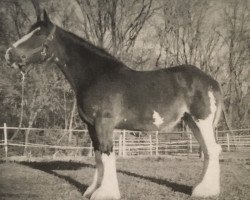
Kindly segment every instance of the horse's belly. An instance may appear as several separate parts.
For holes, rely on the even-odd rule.
[[[166,130],[164,131],[170,130],[179,122],[185,112],[187,111],[186,106],[183,102],[181,103],[176,102],[170,105],[165,104],[154,104],[156,105],[148,104],[146,105],[142,104],[139,106],[133,107],[126,106],[125,109],[123,108],[121,113],[120,114],[120,120],[116,128],[126,129],[139,130],[146,130],[150,131],[161,130]]]

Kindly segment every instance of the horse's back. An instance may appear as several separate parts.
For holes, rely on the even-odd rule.
[[[220,93],[220,87],[218,82],[195,66],[189,65],[181,65],[174,67],[151,71],[143,71],[145,72],[137,71],[130,71],[126,76],[125,80],[118,80],[123,81],[124,89],[127,91],[128,95],[145,97],[146,99],[155,98],[155,101],[159,100],[168,99],[168,101],[176,100],[175,97],[180,96],[192,97],[197,91],[203,92],[201,93],[211,91],[215,93]]]

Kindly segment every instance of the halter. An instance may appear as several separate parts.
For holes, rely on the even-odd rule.
[[[50,33],[49,34],[46,38],[43,44],[38,47],[29,51],[30,52],[26,53],[17,49],[17,48],[12,45],[11,46],[13,50],[14,50],[17,55],[19,55],[20,59],[21,59],[23,64],[26,64],[26,61],[30,58],[35,54],[39,52],[41,52],[42,59],[45,60],[47,53],[48,46],[49,42],[51,42],[53,40],[55,31],[56,31],[56,26],[54,25]]]

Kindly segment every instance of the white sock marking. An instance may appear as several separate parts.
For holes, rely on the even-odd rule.
[[[120,193],[118,183],[116,170],[115,153],[111,151],[110,155],[104,154],[103,152],[102,156],[101,156],[104,169],[103,179],[100,187],[95,191],[91,197],[91,199],[120,199]]]
[[[101,153],[99,151],[95,151],[96,168],[93,181],[92,183],[87,189],[84,194],[84,198],[85,197],[89,198],[94,192],[101,184],[101,182],[103,174],[103,166],[101,158]]]
[[[153,116],[154,122],[152,123],[158,127],[165,121],[162,120],[164,120],[160,115],[158,112],[154,111]]]
[[[213,124],[214,117],[216,110],[215,99],[213,93],[209,91],[208,95],[210,99],[210,106],[211,114],[204,120],[200,120],[196,123],[200,130],[206,146],[207,147],[208,155],[208,161],[206,160],[203,162],[208,162],[208,165],[201,182],[194,190],[193,193],[194,196],[201,196],[205,197],[209,196],[218,195],[220,191],[220,172],[219,159],[219,155],[221,151],[221,146],[216,143],[214,135]]]
[[[109,188],[111,191],[117,189],[118,187],[118,183],[117,179],[116,168],[115,153],[113,152],[109,154],[111,155],[103,154],[102,155],[102,160],[104,168],[104,173],[102,182],[102,186],[106,188]]]
[[[35,29],[28,34],[23,36],[23,37],[14,43],[13,46],[16,48],[22,43],[28,40],[33,34],[39,30],[40,30],[40,27],[39,27]]]

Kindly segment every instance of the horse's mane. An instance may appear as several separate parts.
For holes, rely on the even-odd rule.
[[[71,39],[71,41],[78,45],[82,46],[88,49],[97,54],[119,62],[122,62],[120,61],[109,53],[104,49],[95,45],[90,42],[87,41],[83,38],[69,31],[67,31],[59,27],[58,27],[64,35],[65,38],[65,36]]]

